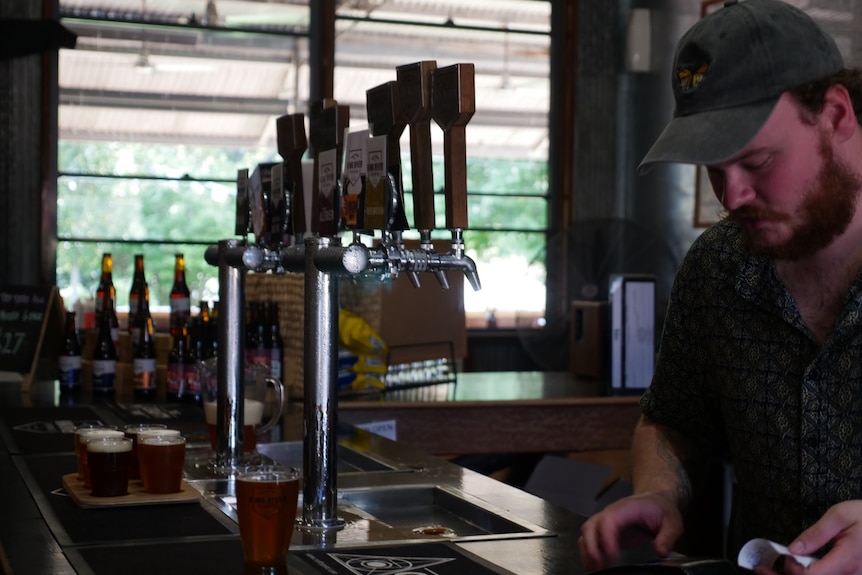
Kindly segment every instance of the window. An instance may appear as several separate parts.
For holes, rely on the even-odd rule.
[[[202,261],[205,246],[232,236],[236,169],[276,160],[275,117],[306,110],[309,95],[309,6],[300,2],[214,1],[206,13],[203,1],[149,2],[60,0],[62,23],[79,35],[76,49],[60,51],[60,176],[58,196],[58,282],[68,300],[94,293],[102,251],[114,253],[114,275],[120,307],[126,303],[134,253],[144,253],[154,306],[166,305],[176,252],[184,252],[193,301],[215,299],[217,270]],[[464,234],[469,256],[476,260],[484,290],[464,295],[466,309],[483,317],[490,308],[513,317],[521,310],[539,314],[544,306],[544,262],[541,257],[546,228],[550,3],[532,0],[464,2],[358,2],[340,3],[336,18],[335,100],[350,106],[351,126],[366,124],[365,90],[394,79],[397,65],[434,58],[440,66],[461,62],[475,63],[476,111],[466,128],[470,227]],[[432,128],[436,190],[443,186],[442,132]],[[409,144],[406,130],[402,142],[408,217],[411,221]],[[437,208],[439,225],[443,225],[442,195]],[[447,230],[437,230],[434,237],[449,238]]]

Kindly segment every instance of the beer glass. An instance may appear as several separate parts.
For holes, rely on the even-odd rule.
[[[88,465],[90,474],[91,494],[96,497],[113,497],[128,494],[129,471],[132,449],[132,440],[124,437],[102,437],[90,437],[86,443]]]
[[[168,427],[163,424],[142,423],[144,424],[133,424],[125,425],[123,429],[126,437],[132,439],[132,451],[130,471],[130,479],[141,479],[139,464],[139,459],[137,451],[138,443],[138,434],[143,431],[154,429],[164,430]]]
[[[236,478],[236,504],[240,536],[246,569],[243,573],[269,574],[285,570],[287,556],[296,518],[300,478],[297,470],[282,470],[262,468],[239,474]]]
[[[269,375],[269,371],[263,366],[257,365],[247,367],[244,374],[243,439],[243,451],[252,453],[256,448],[258,437],[268,431],[279,422],[283,410],[285,398],[282,381]],[[216,451],[218,442],[217,433],[217,400],[218,394],[216,376],[216,357],[200,362],[201,377],[204,388],[204,409],[211,447]],[[265,424],[264,418],[269,386],[274,390],[275,406]]]
[[[84,487],[90,488],[90,477],[88,463],[88,454],[86,446],[87,439],[101,437],[110,437],[121,438],[124,436],[123,432],[118,430],[114,427],[88,427],[75,430],[75,448],[78,476],[83,482]]]
[[[81,447],[85,444],[81,438],[82,435],[90,432],[95,429],[117,429],[113,426],[104,426],[99,423],[93,422],[87,422],[75,427],[73,433],[73,447],[76,458],[77,479],[83,479],[83,463],[80,455],[81,451]]]
[[[179,435],[159,435],[152,432],[138,435],[138,453],[140,461],[140,469],[142,485],[144,492],[158,494],[177,493],[181,491],[182,485],[183,468],[185,459],[186,439]]]

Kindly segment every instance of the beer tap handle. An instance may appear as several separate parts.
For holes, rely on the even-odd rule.
[[[349,123],[349,107],[337,105],[333,100],[325,100],[313,109],[312,145],[315,151],[314,192],[312,210],[312,228],[321,236],[335,236],[339,230],[340,214],[341,210],[339,193],[340,187],[340,167],[344,133]],[[327,106],[327,101],[332,104]]]
[[[266,236],[269,230],[268,191],[265,189],[269,182],[264,182],[266,166],[260,163],[254,170],[249,178],[249,185],[248,190],[251,213],[252,230],[255,237],[255,243],[262,246],[266,244]]]
[[[466,229],[468,225],[466,171],[466,150],[465,127],[475,111],[475,100],[474,65],[461,63],[437,69],[432,72],[432,117],[444,132],[445,187],[446,205],[446,227],[450,229]]]
[[[237,172],[237,193],[236,200],[235,233],[236,235],[246,239],[250,229],[250,208],[248,190],[248,169],[239,169]]]
[[[305,118],[303,113],[294,113],[276,118],[278,152],[284,160],[285,170],[284,176],[286,189],[289,193],[287,200],[290,221],[288,226],[294,235],[301,236],[308,229],[305,220],[305,203],[303,189],[302,164],[302,158],[308,148],[308,143],[305,130]]]
[[[431,96],[431,75],[437,66],[436,61],[421,61],[412,64],[397,66],[396,71],[402,110],[410,129],[410,146],[414,216],[415,227],[430,238],[430,232],[435,226],[435,216],[430,123],[432,114]]]
[[[325,107],[333,105],[333,101],[328,99],[324,99],[309,105],[309,148],[314,165],[313,173],[310,214],[310,221],[306,221],[306,231],[316,235],[319,231],[320,209],[319,186],[319,155],[322,148],[322,114]]]
[[[400,158],[400,138],[407,124],[406,119],[401,109],[398,85],[397,81],[391,81],[370,89],[366,93],[366,108],[372,136],[386,136],[387,140],[385,153],[387,165],[385,167],[391,187],[391,201],[385,201],[385,229],[402,231],[409,228],[403,206],[403,188]]]

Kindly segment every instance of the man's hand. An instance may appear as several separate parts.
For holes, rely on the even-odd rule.
[[[813,555],[830,542],[833,546],[822,558],[812,564],[806,569],[791,559],[786,560],[783,569],[784,575],[862,575],[862,500],[850,500],[835,505],[828,509],[821,519],[800,534],[788,547],[790,552],[797,555]],[[758,575],[773,575],[774,571],[767,570],[757,571]]]
[[[605,568],[617,560],[620,549],[645,543],[654,538],[656,553],[661,557],[667,556],[683,531],[683,520],[680,511],[672,498],[659,492],[649,492],[624,498],[615,502],[586,521],[582,526],[578,544],[583,566],[587,572]]]

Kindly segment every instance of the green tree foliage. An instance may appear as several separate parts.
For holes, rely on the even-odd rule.
[[[74,285],[77,274],[83,291],[93,293],[98,282],[102,252],[111,252],[114,260],[114,278],[120,307],[127,303],[135,253],[144,253],[152,305],[168,305],[175,253],[184,253],[193,301],[218,298],[212,283],[218,272],[202,259],[206,246],[233,235],[237,170],[279,159],[268,151],[199,146],[155,145],[140,143],[62,141],[59,147],[58,220],[58,283],[61,287]],[[545,162],[479,159],[468,162],[468,213],[471,224],[465,234],[468,250],[477,261],[511,257],[529,260],[543,248],[547,214],[547,166]],[[439,158],[434,164],[436,218],[438,229],[434,237],[448,238],[443,197],[444,167]],[[404,159],[405,206],[409,223],[413,224],[409,158]]]

